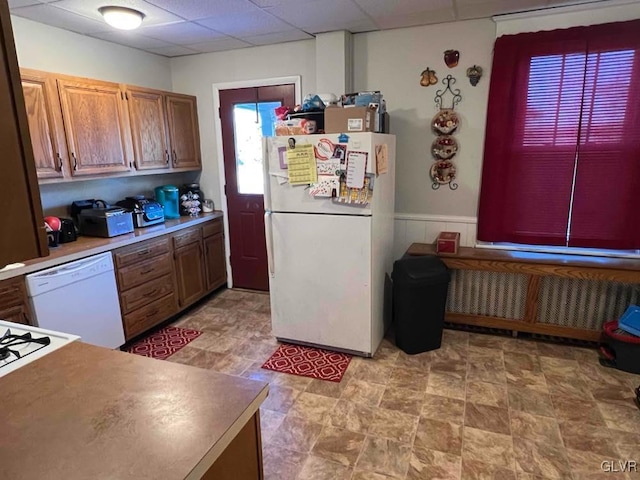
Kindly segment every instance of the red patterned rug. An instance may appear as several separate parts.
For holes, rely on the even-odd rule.
[[[287,344],[281,344],[271,357],[262,365],[262,368],[279,372],[329,381],[340,382],[351,360],[351,356],[346,354],[311,347],[299,346]]]
[[[127,348],[127,352],[149,357],[163,360],[182,348],[202,334],[200,331],[175,327],[164,327],[156,332],[138,341]]]

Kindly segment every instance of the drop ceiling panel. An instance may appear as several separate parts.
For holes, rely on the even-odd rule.
[[[108,26],[103,20],[97,21],[48,5],[42,4],[38,5],[18,8],[11,11],[13,14],[52,26],[79,33],[86,34],[112,30],[112,27]]]
[[[198,23],[213,29],[227,34],[236,37],[284,32],[293,28],[291,25],[261,10],[240,14],[218,15],[211,18],[199,20]]]
[[[265,45],[288,42],[315,38],[314,37],[301,30],[289,30],[291,31],[261,35],[242,37],[242,40],[253,45]]]
[[[373,17],[390,16],[400,16],[410,14],[431,11],[438,11],[450,9],[453,13],[453,0],[431,0],[427,2],[423,0],[353,0],[359,5],[362,10]]]
[[[93,37],[134,48],[145,50],[152,48],[157,48],[171,46],[171,44],[164,41],[144,36],[137,32],[125,31],[110,31],[106,32],[95,33],[91,35]]]
[[[383,29],[389,29],[423,25],[446,22],[450,22],[455,20],[455,12],[451,9],[443,9],[426,12],[418,12],[410,14],[394,15],[375,17],[374,20],[379,27]]]
[[[227,37],[217,40],[190,45],[187,47],[200,53],[206,53],[237,49],[251,46],[251,44],[237,39]]]
[[[510,13],[521,11],[532,10],[543,7],[547,0],[519,0],[517,3],[512,0],[495,0],[490,2],[474,0],[456,0],[458,7],[458,19],[462,20],[467,19],[489,17],[494,15]]]
[[[266,8],[265,10],[286,22],[310,33],[338,30],[343,29],[345,25],[354,24],[371,20],[355,3],[349,0],[328,0],[309,2],[303,2],[294,0],[275,7]]]
[[[219,15],[224,15],[251,12],[258,10],[256,6],[248,0],[203,0],[199,1],[171,0],[148,0],[148,2],[173,13],[187,20],[195,20],[212,17]]]
[[[78,14],[97,21],[104,22],[102,17],[98,10],[100,7],[110,5],[131,8],[139,11],[145,14],[143,25],[156,25],[182,21],[183,19],[162,9],[148,3],[142,0],[63,0],[57,1],[54,5],[61,9]]]
[[[206,41],[212,39],[223,37],[225,35],[220,32],[215,32],[203,26],[190,22],[181,22],[165,25],[144,27],[139,30],[140,34],[175,44],[182,45],[192,44]]]
[[[199,52],[183,46],[176,46],[174,45],[172,46],[153,48],[148,49],[149,52],[164,56],[171,57],[181,56],[194,54],[201,53]]]
[[[9,0],[8,3],[10,9],[34,5],[38,5],[44,3],[37,0]]]

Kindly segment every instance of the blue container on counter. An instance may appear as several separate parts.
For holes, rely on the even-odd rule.
[[[179,191],[178,187],[171,185],[163,185],[155,188],[156,201],[164,207],[164,215],[166,219],[176,219],[180,217],[179,208]]]

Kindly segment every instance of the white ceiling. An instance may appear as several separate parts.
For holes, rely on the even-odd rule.
[[[12,14],[64,29],[169,57],[227,50],[313,38],[314,34],[338,30],[347,30],[355,33],[478,18],[501,14],[540,9],[570,4],[613,1],[609,0],[145,0],[8,0]],[[113,5],[133,8],[146,14],[141,28],[134,31],[118,31],[107,25],[98,12],[98,7]]]

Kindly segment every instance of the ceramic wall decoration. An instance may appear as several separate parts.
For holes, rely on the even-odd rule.
[[[452,157],[457,153],[458,149],[458,144],[456,140],[453,136],[449,135],[441,135],[436,138],[433,142],[431,147],[431,151],[434,158],[439,159],[448,159]]]
[[[460,121],[458,116],[453,109],[441,109],[433,118],[431,124],[433,130],[437,133],[446,135],[452,133],[456,130],[459,125]]]
[[[435,71],[428,67],[422,71],[421,75],[420,86],[427,87],[431,85],[435,85],[438,81]]]
[[[436,184],[439,185],[443,184],[447,184],[452,185],[451,182],[455,179],[456,175],[456,169],[452,161],[446,160],[439,160],[432,165],[430,173],[435,185]],[[453,189],[457,188],[457,184]]]
[[[483,70],[480,66],[474,65],[473,66],[468,68],[466,72],[466,74],[469,79],[471,85],[475,87],[479,81],[482,76],[483,72]]]
[[[457,66],[459,61],[460,55],[459,51],[455,50],[446,50],[444,53],[444,61],[448,68],[453,68]]]

